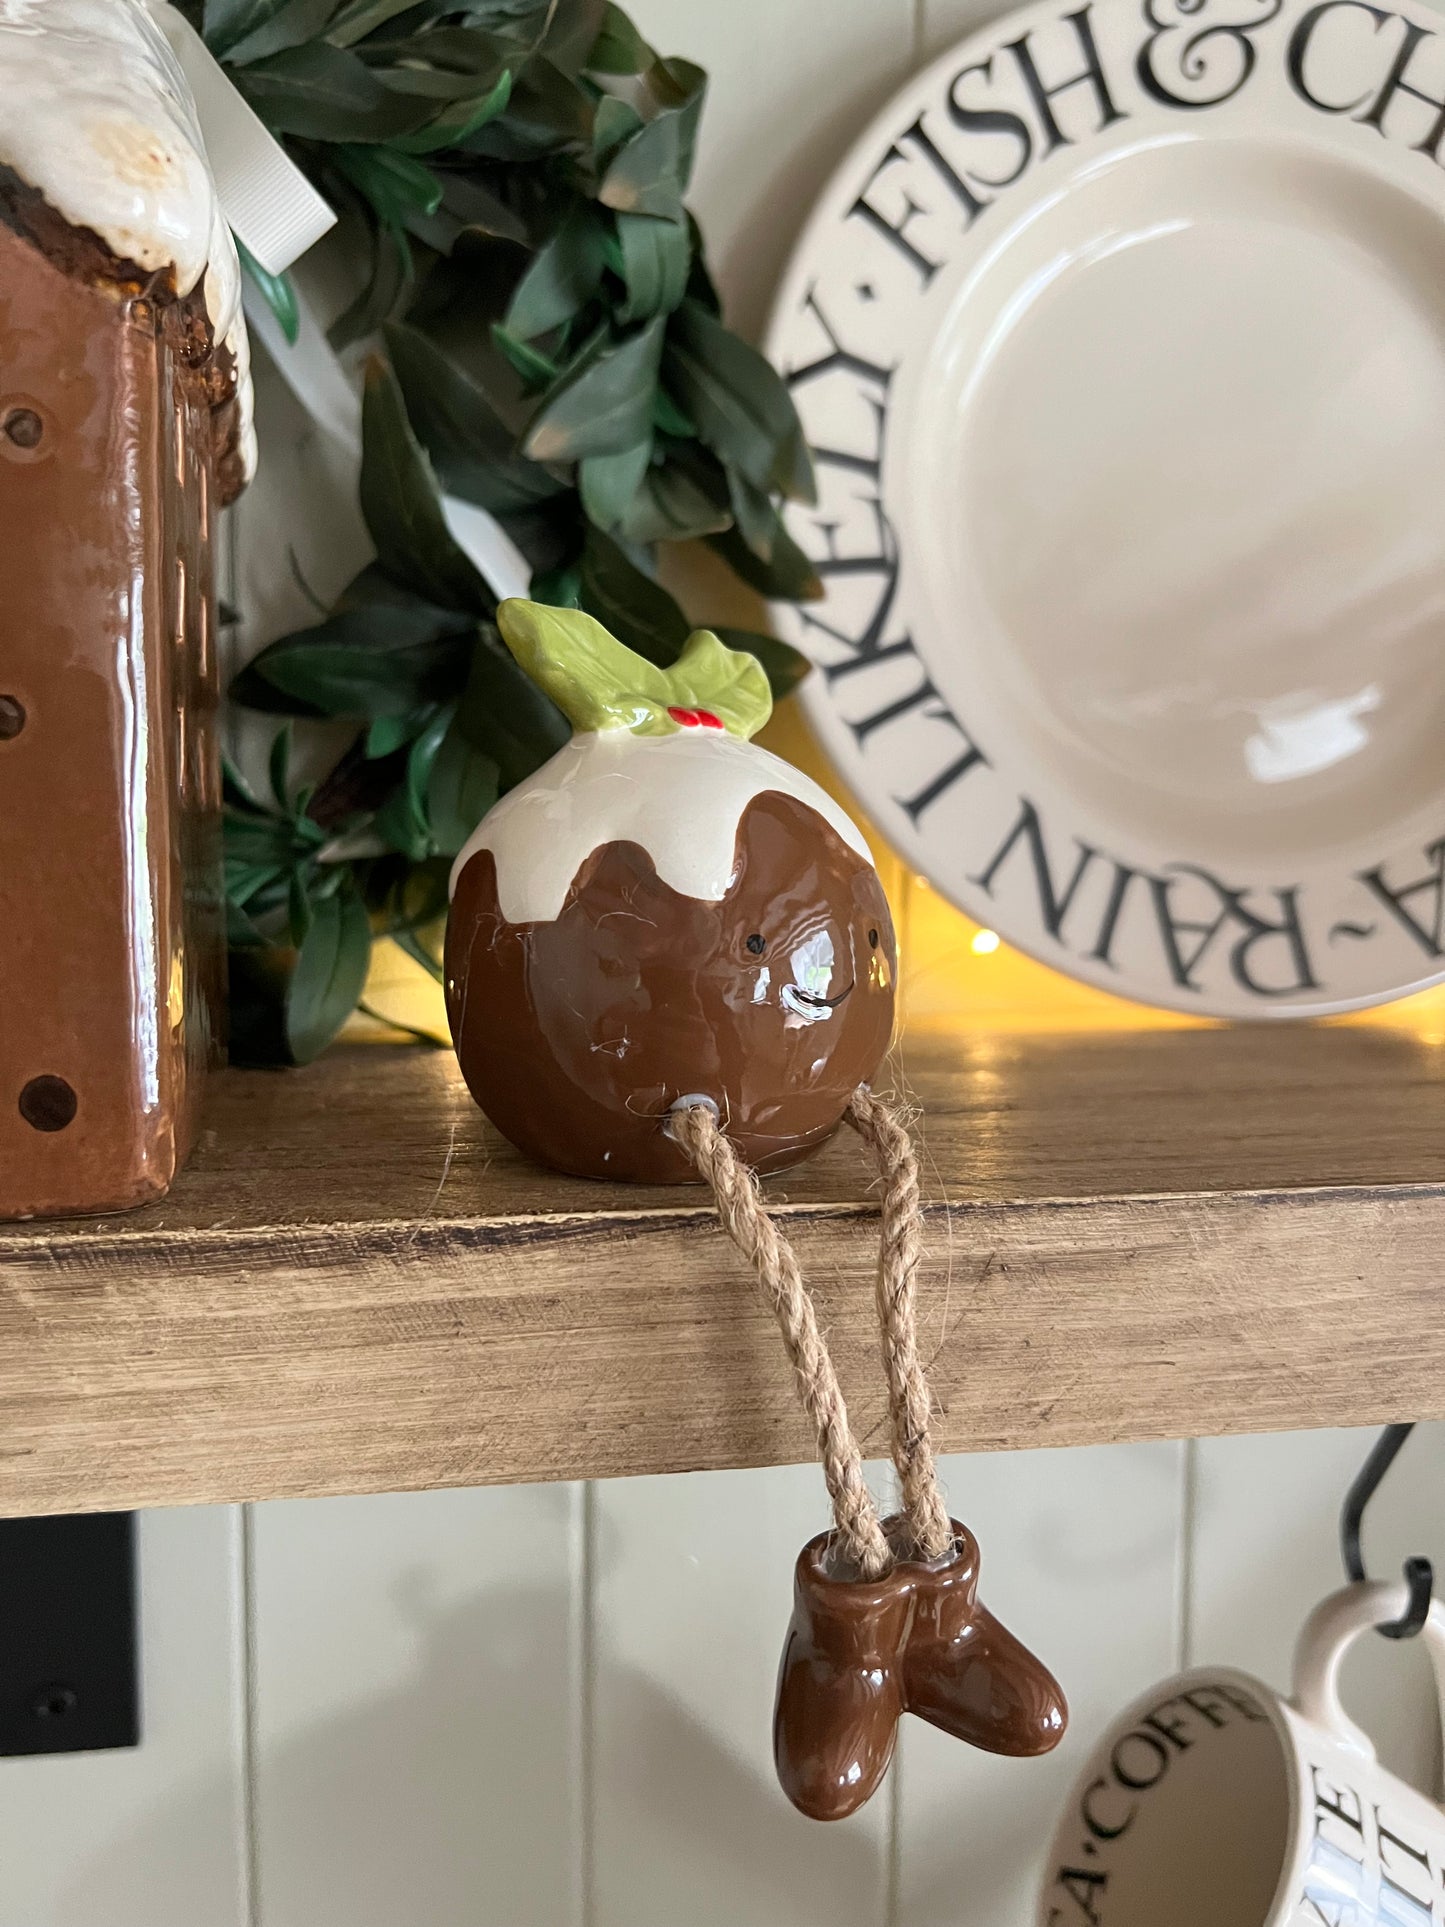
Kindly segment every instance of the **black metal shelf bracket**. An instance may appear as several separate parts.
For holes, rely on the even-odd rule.
[[[1365,1510],[1415,1426],[1408,1423],[1385,1427],[1345,1497],[1340,1524],[1342,1553],[1348,1576],[1357,1583],[1366,1580],[1361,1538]],[[1433,1589],[1433,1568],[1429,1559],[1415,1555],[1406,1560],[1402,1572],[1410,1594],[1406,1612],[1398,1619],[1376,1629],[1386,1638],[1401,1639],[1415,1636],[1423,1629],[1430,1611]]]
[[[135,1747],[141,1739],[134,1514],[114,1513],[0,1521],[0,1757]]]

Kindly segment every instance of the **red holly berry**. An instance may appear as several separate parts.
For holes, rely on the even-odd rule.
[[[724,727],[720,719],[712,712],[701,710],[696,712],[696,717],[699,724],[708,728],[720,729]]]
[[[698,727],[702,719],[700,713],[696,711],[679,707],[669,706],[667,713],[676,722],[684,727]]]

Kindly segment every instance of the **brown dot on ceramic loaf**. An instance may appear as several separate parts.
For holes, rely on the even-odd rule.
[[[55,1132],[64,1129],[73,1121],[78,1109],[78,1098],[72,1086],[64,1079],[56,1075],[44,1074],[31,1079],[22,1089],[19,1099],[20,1114],[36,1131]]]
[[[18,736],[24,728],[27,718],[27,713],[24,706],[17,697],[0,693],[0,742],[8,741]]]
[[[19,407],[10,410],[4,417],[3,430],[6,437],[17,447],[28,450],[33,449],[40,443],[43,433],[43,424],[40,416],[34,409]]]

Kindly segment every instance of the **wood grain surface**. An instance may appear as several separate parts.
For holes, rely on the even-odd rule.
[[[512,1153],[469,1102],[448,1053],[358,1047],[296,1074],[229,1073],[220,1081],[200,1151],[168,1201],[125,1217],[0,1227],[0,1511],[18,1513],[595,1476],[797,1461],[811,1449],[771,1320],[696,1191],[616,1188],[551,1177]],[[986,1449],[1445,1416],[1445,1179],[1440,1115],[1445,1051],[1427,1039],[1371,1027],[916,1037],[895,1073],[899,1091],[922,1108],[931,1253],[921,1307],[945,1450]],[[861,1433],[877,1448],[882,1402],[871,1301],[875,1216],[861,1147],[844,1138],[768,1190],[798,1241]]]

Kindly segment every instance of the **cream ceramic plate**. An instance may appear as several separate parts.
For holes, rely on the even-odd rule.
[[[857,146],[813,214],[780,293],[768,348],[788,375],[818,467],[819,503],[789,521],[825,582],[826,599],[778,619],[822,667],[807,685],[810,712],[848,781],[890,839],[953,901],[1037,957],[1098,985],[1162,1005],[1225,1016],[1312,1015],[1380,1001],[1445,977],[1445,170],[1445,46],[1431,11],[1333,0],[1097,0],[1018,12],[948,54],[910,84]]]

